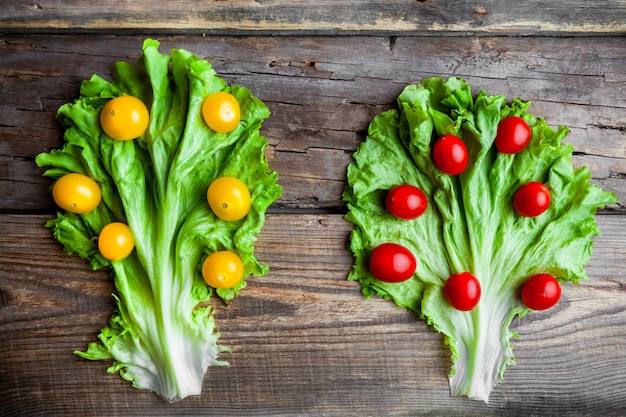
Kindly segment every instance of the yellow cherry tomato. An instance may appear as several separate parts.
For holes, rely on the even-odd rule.
[[[142,101],[135,97],[131,96],[121,96],[108,101],[103,107],[100,114],[100,120],[101,126],[105,133],[113,139],[126,141],[134,139],[142,135],[148,127],[149,121],[149,113],[147,108]]]
[[[221,219],[228,221],[236,221],[246,216],[250,209],[250,194],[245,184],[237,178],[226,176],[219,178],[212,182],[207,191],[207,198],[209,205],[215,214]]]
[[[81,214],[87,213],[95,209],[101,201],[101,190],[97,183],[91,178],[85,175],[76,173],[71,173],[63,176],[58,179],[53,186],[52,192],[53,198],[57,205],[63,209],[74,213]]]
[[[220,91],[210,95],[203,101],[202,111],[203,117],[208,126],[216,132],[229,132],[235,129],[239,123],[240,119],[240,106],[236,98],[230,93]]]
[[[134,241],[130,229],[126,224],[119,222],[114,222],[105,226],[100,233],[98,240],[98,247],[101,254],[104,258],[112,261],[121,260],[130,255],[134,248]]]
[[[231,288],[237,284],[243,277],[243,264],[239,256],[233,252],[226,250],[222,250],[213,253],[206,258],[202,266],[202,274],[205,281],[208,285],[214,288]]]

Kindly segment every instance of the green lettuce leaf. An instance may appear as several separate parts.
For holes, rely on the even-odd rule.
[[[59,108],[57,117],[65,132],[63,149],[38,155],[36,161],[39,166],[52,166],[43,174],[55,179],[71,171],[85,174],[98,181],[104,198],[97,209],[87,214],[60,213],[47,224],[67,251],[88,259],[93,268],[110,267],[115,284],[117,307],[108,326],[101,331],[98,342],[91,343],[86,352],[75,352],[84,358],[114,360],[109,372],[118,372],[136,387],[149,389],[171,402],[201,393],[204,373],[209,365],[228,365],[217,356],[228,349],[218,344],[211,307],[207,304],[214,291],[203,282],[200,265],[207,254],[225,249],[238,253],[243,262],[246,275],[265,275],[269,269],[254,258],[254,242],[262,227],[266,210],[281,194],[276,172],[270,170],[263,153],[268,141],[258,133],[262,123],[271,112],[245,88],[228,84],[217,76],[210,63],[185,50],[173,49],[170,55],[160,54],[158,41],[146,40],[137,66],[121,61],[115,65],[112,83],[96,75],[81,85],[80,98]],[[99,123],[100,108],[110,99],[121,95],[134,95],[145,103],[150,111],[150,123],[146,133],[134,141],[115,141],[104,134]],[[207,204],[206,195],[209,184],[220,176],[235,176],[245,183],[251,194],[251,210],[243,220],[229,222],[218,219]],[[241,107],[241,121],[235,131],[217,134],[207,127],[201,115],[202,100],[212,92],[228,91],[236,97]],[[136,250],[125,260],[109,262],[97,250],[97,237],[104,226],[113,221],[126,222],[132,230]],[[227,303],[246,285],[243,279],[236,287],[215,292]]]
[[[519,291],[526,279],[536,273],[550,273],[560,281],[576,283],[587,277],[583,268],[591,256],[592,236],[599,234],[594,218],[597,209],[616,201],[615,196],[589,183],[590,175],[586,167],[574,169],[570,163],[573,147],[561,143],[568,133],[566,127],[550,128],[545,121],[527,113],[530,103],[516,98],[507,104],[505,97],[488,95],[482,91],[473,98],[469,84],[458,78],[430,78],[417,85],[408,85],[398,98],[398,108],[380,114],[371,122],[366,140],[360,145],[347,171],[348,183],[343,196],[348,208],[346,219],[354,224],[350,246],[356,260],[347,279],[359,281],[365,296],[380,295],[414,312],[443,336],[451,350],[453,364],[449,377],[451,393],[487,402],[492,389],[502,378],[506,366],[515,364],[510,339],[518,336],[509,329],[513,318],[530,312],[522,303]],[[418,265],[415,275],[405,282],[392,284],[377,280],[368,270],[369,254],[374,247],[384,242],[394,242],[405,246],[415,254]],[[411,221],[397,219],[386,211],[384,199],[389,188],[404,183],[416,185],[427,194],[429,206],[424,215]],[[461,175],[452,177],[435,168],[431,155],[431,147],[435,139],[442,134],[454,134],[462,138],[468,149],[469,166]],[[468,313],[451,308],[443,293],[444,282],[452,273],[471,271],[480,281],[482,296],[478,306]],[[532,142],[523,152],[513,155],[499,153],[494,145],[498,123],[510,114],[524,118],[532,128]],[[513,195],[519,186],[530,181],[542,181],[550,188],[552,202],[547,212],[535,219],[518,216],[512,206]]]

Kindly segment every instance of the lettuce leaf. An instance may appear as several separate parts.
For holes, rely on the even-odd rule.
[[[138,65],[122,62],[115,64],[112,83],[96,75],[81,84],[80,98],[59,108],[57,118],[65,131],[63,148],[39,155],[36,160],[38,166],[52,166],[43,174],[55,179],[69,172],[85,173],[101,185],[103,200],[96,210],[87,214],[60,213],[46,224],[68,253],[74,253],[88,260],[94,269],[110,266],[116,289],[117,310],[99,336],[99,341],[91,343],[85,352],[75,352],[84,358],[113,360],[110,373],[118,372],[135,387],[151,390],[171,402],[201,393],[204,373],[209,365],[228,365],[217,356],[229,349],[218,344],[212,309],[207,302],[215,292],[204,283],[200,269],[203,259],[212,252],[225,249],[239,253],[246,275],[265,275],[269,269],[254,258],[254,242],[263,225],[265,211],[281,194],[276,172],[270,170],[263,153],[268,141],[258,133],[262,123],[271,112],[245,88],[228,84],[217,76],[210,63],[184,50],[172,49],[171,56],[158,52],[159,42],[146,39]],[[151,110],[148,132],[133,141],[114,141],[104,134],[99,123],[100,108],[111,98],[125,94],[139,97]],[[246,183],[251,195],[251,210],[243,220],[228,223],[216,217],[207,204],[206,193],[210,183],[220,176],[234,176]],[[201,114],[201,105],[206,96],[219,90],[230,91],[241,105],[241,123],[233,132],[216,134],[205,125]],[[109,262],[98,253],[96,239],[101,229],[112,221],[126,222],[132,230],[136,250],[125,260]],[[246,284],[243,280],[232,289],[219,289],[215,293],[228,304]]]
[[[536,273],[550,273],[560,281],[576,283],[587,276],[583,268],[591,256],[592,236],[599,234],[594,218],[597,209],[616,201],[615,196],[589,183],[590,175],[586,167],[574,169],[570,163],[573,147],[561,143],[569,132],[564,126],[554,130],[543,120],[527,113],[530,103],[516,98],[507,104],[504,96],[488,96],[483,90],[474,98],[468,84],[460,78],[430,78],[417,85],[408,85],[398,98],[398,108],[381,113],[371,122],[366,140],[360,145],[347,171],[348,183],[343,196],[348,208],[346,219],[355,225],[349,242],[356,261],[347,278],[360,282],[364,296],[378,295],[392,300],[398,305],[412,311],[443,335],[445,344],[450,347],[453,363],[449,378],[452,395],[462,395],[487,402],[492,388],[502,380],[506,366],[515,364],[510,339],[518,336],[509,329],[513,318],[530,312],[521,302],[520,287],[527,278]],[[379,281],[368,270],[369,252],[379,244],[390,241],[404,245],[416,255],[418,266],[415,275],[406,282],[392,284]],[[427,194],[429,207],[423,217],[410,221],[397,219],[386,211],[384,201],[386,192],[392,187],[404,183],[416,185]],[[463,139],[469,151],[469,166],[460,176],[451,177],[435,168],[431,155],[432,142],[442,134],[455,134]],[[451,274],[468,270],[478,277],[482,290],[482,296],[478,306],[468,313],[451,308],[443,293],[443,285]],[[532,128],[532,142],[522,153],[512,155],[498,153],[494,141],[499,121],[511,114],[524,118]],[[513,195],[520,185],[530,181],[545,182],[551,192],[552,203],[547,212],[536,218],[518,217],[512,206]]]

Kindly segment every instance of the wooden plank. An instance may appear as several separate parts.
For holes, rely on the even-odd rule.
[[[626,200],[626,142],[623,137],[626,126],[626,50],[620,37],[537,38],[533,37],[296,37],[225,37],[162,36],[162,50],[184,48],[210,60],[225,80],[248,87],[273,110],[262,131],[270,143],[267,153],[272,168],[279,171],[284,194],[274,207],[338,210],[342,207],[341,192],[345,183],[345,168],[351,160],[351,154],[363,139],[369,122],[376,114],[393,106],[397,96],[405,85],[432,76],[461,76],[477,90],[532,100],[531,112],[546,119],[552,125],[566,125],[572,129],[568,139],[576,148],[575,166],[590,166],[594,182],[618,195],[620,210]],[[115,61],[135,61],[140,53],[142,37],[94,36],[30,36],[5,36],[0,39],[0,82],[3,94],[0,113],[0,210],[53,210],[54,206],[47,189],[49,185],[33,162],[35,154],[62,146],[62,133],[53,117],[59,105],[76,99],[80,82],[95,73],[109,78]]]
[[[391,0],[381,1],[327,0],[312,2],[304,0],[286,0],[260,1],[250,0],[199,2],[191,0],[174,0],[166,2],[117,2],[113,8],[110,3],[85,0],[34,2],[30,0],[5,0],[0,15],[0,30],[20,32],[38,30],[58,32],[131,30],[151,32],[222,33],[246,33],[260,31],[275,33],[303,32],[314,33],[362,33],[367,31],[402,33],[458,32],[533,34],[542,33],[613,33],[626,31],[626,4],[621,0],[607,0],[600,2],[577,0],[550,2],[543,0],[532,0],[511,3],[494,0],[485,0],[479,3],[467,0],[459,0],[442,2],[430,0]]]
[[[626,249],[622,241],[626,231],[625,215],[598,215],[598,223],[603,235],[595,240],[594,255],[586,269],[591,279],[576,286],[567,284],[558,307],[514,320],[513,329],[522,337],[513,343],[518,366],[507,369],[505,382],[494,390],[489,406],[463,398],[450,398],[446,377],[450,364],[449,353],[438,335],[409,313],[380,298],[363,299],[357,284],[345,280],[353,259],[346,248],[351,227],[340,215],[270,215],[256,245],[258,258],[272,267],[269,276],[250,279],[248,287],[227,307],[215,301],[217,323],[223,343],[232,347],[231,367],[210,369],[205,380],[203,395],[170,406],[151,393],[135,390],[119,377],[106,374],[107,363],[85,361],[70,353],[92,341],[113,310],[111,284],[105,271],[91,272],[85,261],[66,255],[43,226],[47,216],[0,215],[0,413],[4,416],[149,416],[236,415],[257,416],[280,415],[430,415],[505,416],[530,415],[554,416],[623,415],[626,391],[626,342],[622,333],[626,322]]]
[[[623,416],[626,399],[626,343],[622,335],[626,322],[626,250],[623,239],[626,234],[626,64],[626,1],[614,0],[601,2],[528,0],[523,2],[408,0],[317,0],[121,2],[4,0],[0,9],[0,268],[0,416],[120,416],[417,415],[515,416],[520,415]],[[113,288],[106,271],[91,271],[84,260],[66,255],[43,226],[48,217],[32,213],[54,211],[48,183],[34,163],[35,154],[62,146],[61,132],[54,118],[57,107],[76,98],[80,82],[95,72],[109,78],[115,60],[136,61],[144,35],[159,35],[164,51],[172,47],[188,49],[209,60],[227,81],[247,86],[272,109],[272,116],[263,127],[270,165],[279,172],[285,195],[273,206],[256,246],[258,258],[272,267],[269,276],[252,279],[242,295],[227,307],[214,300],[222,343],[232,347],[228,368],[209,369],[202,396],[169,406],[151,393],[135,390],[118,376],[106,374],[107,363],[85,361],[70,353],[93,340],[114,309]],[[357,284],[345,280],[353,260],[346,247],[351,226],[338,214],[320,214],[341,211],[345,169],[374,115],[391,107],[403,86],[426,77],[456,75],[467,79],[476,90],[533,100],[532,112],[552,124],[570,126],[575,166],[589,165],[595,183],[618,194],[619,204],[597,217],[603,236],[597,237],[588,271],[591,281],[565,286],[563,299],[555,309],[514,320],[513,327],[522,337],[514,342],[517,366],[507,369],[505,383],[494,390],[490,405],[450,396],[446,376],[451,362],[441,337],[409,313],[384,300],[362,298]]]

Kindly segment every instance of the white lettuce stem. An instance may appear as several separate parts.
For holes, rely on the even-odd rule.
[[[501,306],[489,303],[481,303],[470,312],[464,313],[467,323],[467,328],[473,330],[459,338],[455,336],[459,358],[454,365],[454,372],[449,378],[450,386],[452,395],[464,395],[470,398],[483,401],[487,403],[492,389],[498,384],[500,372],[508,357],[512,356],[509,346],[508,340],[502,340],[503,325],[506,317]]]

